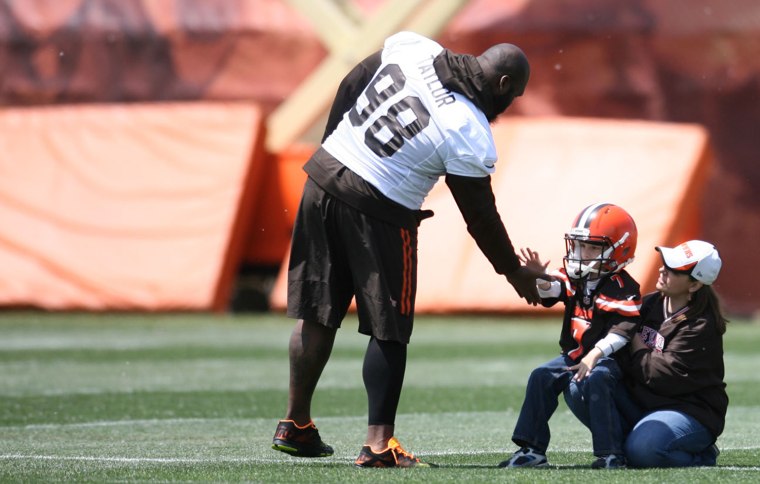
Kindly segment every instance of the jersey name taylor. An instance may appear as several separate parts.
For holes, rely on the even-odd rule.
[[[497,155],[490,128],[485,115],[463,96],[447,89],[440,82],[433,66],[433,59],[444,49],[436,42],[409,32],[402,32],[387,39],[383,49],[381,66],[358,99],[356,105],[346,112],[336,129],[323,143],[323,148],[342,163],[378,189],[388,198],[410,209],[419,210],[426,197],[439,178],[446,173],[471,177],[484,177],[493,173]]]

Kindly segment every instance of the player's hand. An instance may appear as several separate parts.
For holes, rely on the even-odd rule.
[[[540,270],[526,266],[520,266],[519,268],[506,275],[507,280],[514,288],[520,297],[525,299],[530,304],[535,306],[541,302],[536,285],[536,279],[539,278],[549,280],[554,280],[553,276],[549,276]]]

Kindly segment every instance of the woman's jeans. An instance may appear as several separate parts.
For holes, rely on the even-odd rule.
[[[685,413],[673,410],[656,410],[648,414],[634,402],[627,389],[618,378],[608,380],[612,388],[605,390],[595,387],[591,378],[579,383],[572,382],[565,393],[566,402],[575,415],[592,431],[596,456],[597,437],[602,431],[599,419],[618,428],[612,430],[610,437],[616,439],[626,435],[623,446],[628,465],[634,467],[670,467],[715,466],[719,450],[713,445],[715,438],[700,422]],[[607,401],[610,406],[606,411],[593,404],[595,395],[599,396],[598,401]]]
[[[682,412],[671,410],[659,410],[648,414],[636,424],[626,440],[625,447],[626,455],[629,465],[636,467],[670,467],[715,466],[718,454],[718,448],[711,444],[716,440],[709,431],[694,418]]]

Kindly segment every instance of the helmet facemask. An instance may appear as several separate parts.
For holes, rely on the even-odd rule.
[[[563,259],[565,269],[568,277],[577,280],[597,279],[620,270],[612,256],[616,248],[627,239],[628,233],[614,245],[608,237],[590,235],[587,229],[575,228],[565,235],[566,255]],[[586,255],[582,249],[583,245],[598,247],[598,249],[586,249]],[[588,252],[594,253],[594,257],[589,257]]]

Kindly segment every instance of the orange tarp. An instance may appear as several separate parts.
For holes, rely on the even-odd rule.
[[[287,255],[292,229],[306,176],[302,166],[316,147],[309,145],[295,145],[275,155],[268,155],[261,177],[266,181],[256,196],[257,202],[252,219],[248,242],[246,244],[245,261],[253,265],[277,267]]]
[[[716,244],[725,262],[716,286],[728,312],[749,315],[760,312],[760,284],[753,269],[760,264],[760,251],[747,251],[742,241],[760,240],[760,173],[754,129],[760,122],[760,19],[757,0],[727,0],[703,2],[648,0],[626,1],[574,0],[470,0],[435,38],[452,51],[478,54],[495,42],[510,42],[520,46],[531,61],[531,81],[524,95],[510,109],[509,115],[585,117],[699,123],[707,128],[715,155],[715,168],[706,186],[710,196],[703,204],[701,237]],[[21,106],[75,103],[108,103],[204,100],[244,100],[256,103],[267,115],[288,99],[331,52],[315,26],[327,18],[308,18],[287,0],[0,0],[0,106]],[[352,21],[370,20],[388,0],[343,0]],[[253,252],[254,263],[272,261],[281,250],[267,244],[265,253]]]
[[[0,306],[31,306],[49,309],[224,310],[243,249],[243,239],[253,203],[254,183],[261,183],[257,158],[261,157],[263,119],[258,106],[248,103],[195,103],[181,104],[113,105],[5,109],[0,114]]]
[[[571,118],[506,118],[494,125],[494,136],[500,154],[493,185],[499,210],[516,248],[529,247],[539,252],[544,261],[551,260],[550,268],[561,268],[564,251],[564,235],[576,215],[587,205],[602,201],[618,204],[631,213],[638,226],[638,248],[630,272],[642,285],[645,291],[653,289],[659,261],[654,246],[679,242],[698,235],[701,194],[711,159],[706,131],[699,126],[662,123]],[[524,304],[502,276],[497,275],[469,235],[447,187],[441,180],[433,190],[423,206],[434,211],[436,216],[422,223],[419,233],[419,262],[417,308],[418,313],[457,312],[517,312],[543,310]],[[286,302],[286,261],[271,297],[272,308],[283,309]]]

